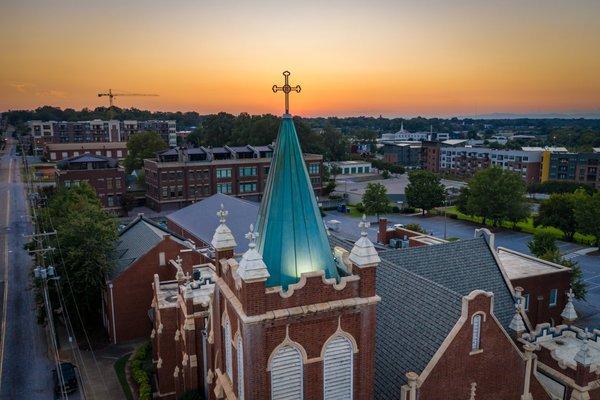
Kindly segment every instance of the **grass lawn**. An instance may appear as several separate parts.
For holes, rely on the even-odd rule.
[[[504,228],[512,230],[516,230],[527,233],[534,234],[542,231],[551,233],[555,237],[560,240],[563,240],[564,234],[561,230],[553,227],[533,227],[533,218],[529,217],[524,221],[518,222],[515,229],[512,223],[504,221],[501,225]],[[458,211],[456,207],[452,207],[448,207],[447,212],[448,216],[452,214],[457,215],[457,219],[482,224],[482,217],[469,216]],[[576,233],[574,239],[575,242],[586,245],[593,245],[594,240],[592,236]],[[486,225],[491,227],[492,223],[488,220]],[[440,211],[440,215],[443,215],[443,211]]]
[[[116,373],[119,381],[121,385],[126,398],[129,400],[133,400],[133,395],[130,387],[126,378],[126,371],[125,373],[126,364],[130,356],[129,354],[128,354],[118,359],[115,363],[114,368]]]

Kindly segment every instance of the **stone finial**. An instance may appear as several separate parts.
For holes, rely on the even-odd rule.
[[[215,231],[212,239],[211,244],[216,250],[228,250],[238,246],[230,230],[225,223],[228,215],[228,211],[224,209],[223,203],[221,205],[220,210],[216,213],[219,219],[220,224]]]
[[[162,368],[162,364],[163,364],[162,358],[159,358],[157,362],[157,368]]]
[[[372,242],[368,238],[368,228],[370,227],[370,223],[366,219],[366,215],[363,216],[358,226],[361,231],[361,236],[355,243],[350,253],[349,260],[358,267],[373,266],[380,263],[380,259],[376,250]]]
[[[248,249],[243,255],[238,266],[237,272],[241,279],[247,282],[250,281],[262,281],[267,279],[270,275],[267,267],[263,260],[262,256],[256,249],[256,240],[259,235],[254,229],[253,223],[252,225],[251,223],[249,232],[244,236],[249,240]]]
[[[577,318],[578,317],[572,301],[574,297],[574,294],[571,288],[567,294],[567,302],[561,314],[561,316],[566,324],[572,324]]]
[[[175,366],[173,375],[175,379],[176,378],[179,376],[179,372],[180,370],[178,366]]]
[[[586,334],[582,344],[579,350],[575,356],[574,361],[585,366],[591,365],[593,358],[589,347],[588,340],[588,334],[586,330]]]
[[[174,262],[176,268],[175,281],[176,279],[179,283],[180,282],[184,281],[186,277],[184,272],[182,268],[182,259],[178,256],[176,260]]]
[[[517,335],[521,335],[526,329],[522,317],[520,313],[521,306],[520,305],[520,300],[515,301],[515,313],[509,325],[509,328],[514,331]]]

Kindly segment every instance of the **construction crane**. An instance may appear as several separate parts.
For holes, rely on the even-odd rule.
[[[140,96],[147,97],[156,97],[159,95],[155,94],[150,94],[128,93],[114,93],[113,94],[112,89],[109,89],[107,93],[98,93],[98,97],[102,97],[105,96],[109,97],[109,102],[111,110],[113,106],[113,98],[119,96],[131,96],[142,97]]]

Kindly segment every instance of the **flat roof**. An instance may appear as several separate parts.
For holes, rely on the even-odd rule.
[[[518,252],[501,247],[498,247],[497,252],[499,259],[510,280],[538,276],[553,273],[568,271],[569,268]]]
[[[127,148],[127,142],[81,142],[79,143],[51,143],[45,144],[49,151],[68,150],[97,149],[118,149]]]

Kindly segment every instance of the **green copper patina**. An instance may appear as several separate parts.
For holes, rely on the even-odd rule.
[[[294,124],[291,115],[285,114],[282,119],[265,191],[259,211],[257,226],[259,234],[258,250],[261,254],[270,274],[266,284],[271,287],[281,285],[285,290],[290,284],[297,283],[302,273],[323,270],[327,278],[339,278],[328,240],[323,220],[319,210],[301,150]]]

